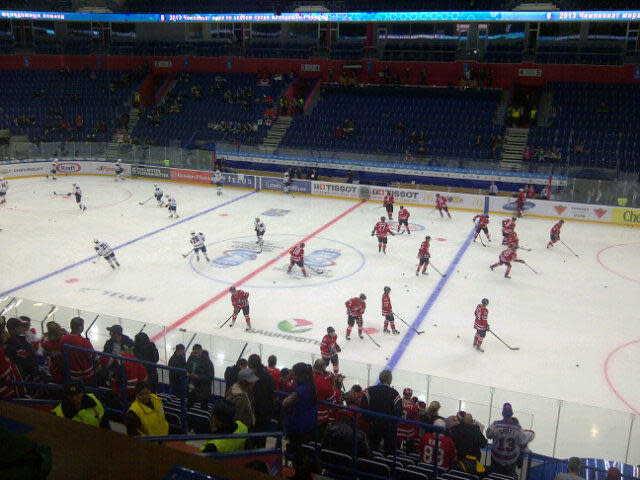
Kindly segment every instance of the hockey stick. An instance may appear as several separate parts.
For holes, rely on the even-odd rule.
[[[447,275],[442,273],[430,262],[429,265],[438,273],[443,277],[444,277]]]
[[[536,274],[539,274],[539,272],[532,268],[529,264],[524,261],[521,262],[524,264],[529,268]]]
[[[193,247],[189,252],[185,254],[180,254],[184,257],[182,258],[186,258],[194,251]]]
[[[371,341],[379,348],[381,348],[379,344],[375,341],[367,331],[363,328],[364,333],[368,336]]]
[[[225,321],[219,328],[221,328],[225,326],[233,316],[233,312]]]
[[[314,272],[318,274],[323,274],[323,270],[319,269],[317,269],[307,264],[303,264],[307,267]]]
[[[579,257],[579,255],[577,254],[561,240],[559,240],[571,253],[577,257]]]
[[[63,196],[67,197],[71,195],[71,193],[58,193],[54,191],[54,195],[59,196]]]
[[[16,300],[16,297],[13,297],[9,303],[5,306],[0,314],[0,316],[2,316],[12,308],[13,304]]]
[[[519,350],[519,347],[513,347],[509,345],[505,342],[499,337],[491,330],[488,330],[490,334],[491,333],[493,335],[502,343],[508,348],[511,350]]]
[[[153,195],[146,200],[142,202],[139,202],[139,205],[143,205],[145,204],[153,198],[154,197]]]
[[[85,332],[85,338],[88,338],[88,335],[90,330],[93,326],[99,317],[100,316],[98,313],[94,319],[89,326],[89,327]]]
[[[147,324],[145,322],[141,328],[138,333],[142,333],[144,330]]]
[[[245,344],[241,352],[240,353],[236,362],[241,359],[248,345],[248,342],[245,342]]]
[[[403,323],[406,325],[417,334],[420,335],[424,333],[424,331],[420,331],[411,326],[410,324],[405,321],[400,317],[397,314],[393,313],[393,316],[398,319]]]
[[[185,352],[189,348],[195,339],[197,335],[197,333],[194,333],[191,339],[188,343],[186,347],[185,348]]]

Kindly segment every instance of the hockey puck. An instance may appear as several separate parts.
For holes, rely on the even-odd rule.
[[[385,357],[386,360],[389,360],[389,357]]]
[[[457,338],[460,338],[459,334],[458,336],[457,334]]]
[[[576,364],[576,367],[579,367],[579,364]]]

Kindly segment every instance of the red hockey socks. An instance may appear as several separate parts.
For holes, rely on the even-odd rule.
[[[251,323],[250,315],[246,315],[248,316],[245,316],[246,323],[249,327]]]
[[[384,323],[384,330],[387,330],[388,328],[389,323],[388,320],[385,320]]]
[[[346,334],[348,336],[350,336],[351,332],[353,327],[352,326],[348,326]]]
[[[392,330],[395,330],[395,322],[391,321],[390,324]]]
[[[425,273],[426,271],[427,265],[429,264],[425,263],[423,267],[422,272]]]
[[[307,276],[307,275],[306,271],[304,267],[302,267],[302,272],[305,277]]]
[[[476,334],[474,338],[474,343],[479,347],[481,346],[484,338],[477,333]]]
[[[449,212],[447,211],[448,218],[451,218],[451,216]]]
[[[382,250],[382,245],[383,245],[380,241],[379,244],[379,252],[383,251]]]

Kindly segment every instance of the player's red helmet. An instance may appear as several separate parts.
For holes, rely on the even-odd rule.
[[[403,391],[403,396],[408,398],[411,397],[412,397],[413,393],[412,389],[407,387]]]

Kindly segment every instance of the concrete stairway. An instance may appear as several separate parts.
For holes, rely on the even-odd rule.
[[[500,166],[500,170],[519,171],[522,169],[522,163],[523,153],[527,142],[529,130],[528,128],[513,128],[507,128]]]
[[[286,132],[290,126],[293,118],[289,116],[282,116],[277,118],[275,122],[274,122],[259,149],[265,153],[274,153],[279,146]]]

